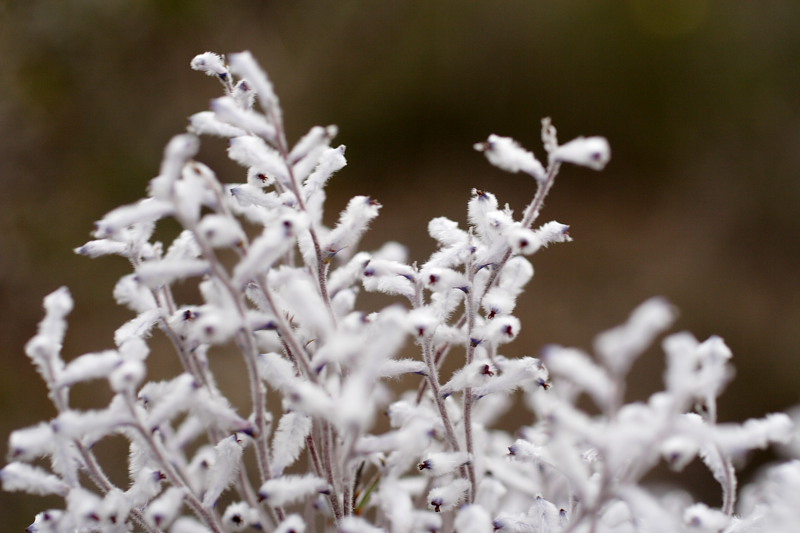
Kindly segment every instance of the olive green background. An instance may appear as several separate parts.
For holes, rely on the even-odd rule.
[[[292,141],[314,124],[338,123],[350,164],[330,184],[330,220],[354,193],[374,195],[385,207],[364,244],[370,249],[391,238],[409,245],[413,258],[422,261],[433,249],[425,230],[428,219],[442,214],[463,222],[471,188],[489,189],[519,212],[535,190],[531,179],[494,170],[471,146],[491,133],[512,136],[542,157],[538,121],[551,115],[563,142],[579,135],[605,134],[612,146],[612,161],[602,173],[565,165],[541,218],[570,224],[574,243],[552,247],[533,258],[537,273],[519,305],[524,330],[507,355],[536,354],[542,345],[553,342],[590,348],[592,335],[623,320],[634,306],[651,295],[664,295],[682,310],[676,329],[689,329],[700,338],[721,334],[734,351],[737,376],[721,399],[721,418],[731,422],[798,404],[800,312],[800,2],[727,2],[703,0],[389,1],[32,0],[2,1],[0,5],[0,435],[54,416],[43,386],[22,350],[41,316],[41,297],[63,284],[69,285],[77,301],[64,351],[65,358],[113,346],[112,333],[130,314],[114,305],[110,289],[127,267],[121,258],[86,259],[70,252],[88,239],[93,222],[115,206],[141,198],[148,180],[157,173],[164,143],[221,91],[218,83],[188,68],[195,53],[251,50],[270,74],[280,95]],[[4,531],[21,531],[50,500],[0,492],[0,516]],[[656,389],[663,365],[657,349],[635,366],[628,397],[639,400]],[[228,182],[241,181],[244,173],[225,160],[223,141],[207,140],[200,155]],[[710,478],[697,467],[689,473],[690,487],[713,505],[720,502]]]

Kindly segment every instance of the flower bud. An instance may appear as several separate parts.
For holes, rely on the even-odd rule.
[[[560,146],[551,153],[551,157],[560,162],[565,162],[588,167],[594,170],[602,170],[610,159],[610,148],[607,140],[603,137],[596,136],[592,137],[579,137]]]

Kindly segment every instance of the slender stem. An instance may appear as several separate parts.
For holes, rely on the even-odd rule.
[[[254,437],[256,449],[256,454],[262,483],[271,478],[266,433],[266,413],[264,403],[265,394],[257,371],[257,351],[250,334],[242,330],[237,336],[237,343],[240,349],[245,355],[244,360],[247,367],[248,379],[253,406],[255,433]]]
[[[320,477],[322,477],[324,470],[322,466],[316,446],[315,441],[311,435],[306,437],[307,447],[311,463],[314,469],[316,474]]]
[[[474,254],[470,254],[466,266],[468,274],[468,288],[465,295],[465,308],[467,328],[466,367],[470,366],[474,359],[476,344],[473,340],[476,321],[477,309],[474,294],[474,285],[475,273]],[[469,461],[465,466],[471,487],[469,495],[469,502],[473,504],[477,491],[477,483],[473,459],[474,455],[472,428],[472,407],[474,400],[471,387],[467,387],[463,392],[464,412],[464,431],[466,448],[469,455]]]
[[[332,430],[329,423],[325,421],[317,420],[317,432],[322,445],[322,460],[319,465],[331,489],[328,496],[335,519],[338,522],[342,517],[342,510],[339,504],[337,485],[332,462],[331,449],[333,445]]]
[[[431,346],[431,339],[427,337],[422,340],[423,355],[428,371],[426,376],[436,405],[444,426],[447,440],[454,451],[460,451],[460,446],[451,420],[441,393],[438,375],[438,371],[433,360]]]
[[[423,355],[423,359],[427,367],[426,381],[431,388],[433,398],[438,410],[444,426],[447,440],[454,451],[459,451],[460,447],[458,441],[452,422],[450,418],[440,391],[441,388],[438,375],[438,368],[434,359],[432,340],[429,334],[425,334],[421,340],[421,344]],[[415,276],[415,292],[412,303],[415,308],[421,308],[423,305],[423,288],[419,276]],[[424,390],[422,387],[418,393],[418,401],[420,401]]]

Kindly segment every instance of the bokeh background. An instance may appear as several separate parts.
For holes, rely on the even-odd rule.
[[[489,190],[520,212],[535,190],[531,179],[494,170],[471,146],[491,133],[512,136],[542,157],[538,121],[551,115],[563,142],[578,135],[604,134],[611,142],[614,157],[603,173],[564,166],[541,219],[570,223],[574,243],[552,247],[535,257],[536,276],[522,299],[523,334],[507,351],[511,355],[534,354],[547,342],[590,348],[594,334],[623,320],[634,306],[652,295],[664,295],[682,310],[677,328],[691,330],[700,338],[719,333],[734,350],[737,376],[721,399],[720,417],[728,422],[788,408],[800,401],[800,211],[800,2],[688,0],[559,0],[340,2],[240,0],[3,0],[0,10],[0,435],[54,416],[44,388],[22,350],[41,316],[41,297],[62,285],[69,285],[76,300],[64,357],[112,347],[112,331],[130,316],[114,304],[110,290],[127,265],[119,258],[88,260],[70,251],[89,239],[92,223],[115,206],[138,199],[158,167],[164,143],[221,91],[217,82],[189,69],[189,59],[206,50],[224,53],[250,49],[268,70],[281,97],[292,141],[314,124],[337,123],[350,163],[329,186],[331,218],[354,193],[374,195],[385,207],[364,244],[370,249],[390,238],[408,244],[413,258],[423,260],[434,249],[425,231],[428,219],[442,214],[464,222],[466,202],[473,187]],[[49,501],[0,492],[0,520],[7,531],[21,531]],[[657,350],[635,365],[629,398],[645,398],[657,385],[664,366]],[[227,182],[242,181],[242,172],[224,160],[224,143],[208,140],[201,155]],[[719,504],[712,480],[697,467],[689,487],[712,504]],[[745,471],[745,477],[770,456],[758,455]]]

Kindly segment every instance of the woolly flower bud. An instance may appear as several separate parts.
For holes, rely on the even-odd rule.
[[[418,469],[424,473],[431,476],[438,476],[449,473],[466,464],[470,461],[470,455],[466,452],[440,452],[428,454],[424,460],[418,464]]]
[[[306,443],[306,437],[311,433],[311,418],[303,413],[293,412],[288,412],[281,417],[276,431],[273,437],[272,448],[272,459],[270,463],[271,471],[273,478],[282,475],[285,468],[292,465],[298,458]]]
[[[107,239],[99,239],[90,241],[81,246],[72,250],[77,254],[84,255],[88,257],[95,258],[107,255],[116,255],[127,256],[129,249],[129,244],[126,242],[115,241]]]
[[[338,133],[338,127],[334,125],[330,125],[326,127],[315,126],[296,143],[289,154],[289,159],[292,163],[296,163],[307,156],[319,147],[325,147]],[[343,146],[335,150],[339,152],[339,156],[343,156],[344,148]]]
[[[485,384],[494,374],[494,369],[485,361],[476,360],[469,364],[454,372],[450,380],[442,386],[440,390],[442,397],[447,397],[457,392],[469,387],[476,387]]]
[[[413,297],[415,290],[413,281],[415,273],[413,268],[403,263],[384,259],[371,259],[364,268],[363,277],[362,281],[365,289],[371,292],[381,292],[392,295],[401,295],[407,297]]]
[[[543,531],[552,531],[558,529],[560,524],[561,515],[558,508],[551,502],[541,496],[537,496],[534,502],[527,514],[541,525]]]
[[[193,398],[192,411],[201,419],[207,421],[212,425],[226,432],[242,432],[247,434],[251,434],[253,430],[251,423],[247,420],[238,415],[225,396],[213,393],[206,388],[202,388],[197,391]]]
[[[569,234],[569,226],[555,221],[550,221],[538,228],[535,233],[541,245],[545,247],[551,243],[556,243],[571,242],[572,240]]]
[[[185,517],[179,517],[174,523],[168,533],[211,533],[211,530],[193,518]]]
[[[198,152],[200,143],[198,137],[188,133],[175,136],[171,139],[165,148],[159,175],[151,180],[149,186],[150,195],[154,198],[168,202],[173,194],[173,187],[175,182],[180,176],[183,165]]]
[[[496,346],[502,344],[510,342],[514,340],[518,334],[521,328],[521,324],[518,318],[510,315],[505,315],[497,317],[486,324],[485,328],[481,328],[485,340]]]
[[[137,266],[136,271],[136,280],[149,288],[155,288],[170,284],[177,280],[189,277],[201,276],[209,272],[211,264],[207,261],[198,259],[165,259],[144,262]]]
[[[102,503],[102,501],[96,494],[81,488],[77,487],[71,489],[67,495],[67,510],[76,520],[80,526],[94,526],[92,529],[98,525]],[[84,528],[78,527],[79,531]]]
[[[256,92],[261,100],[263,106],[279,116],[281,114],[278,104],[278,99],[274,91],[273,85],[264,71],[258,64],[249,51],[245,51],[240,53],[232,54],[228,58],[231,70],[236,74],[246,79]]]
[[[126,493],[117,488],[113,488],[104,495],[99,515],[103,523],[108,524],[112,524],[123,523],[129,514],[132,506],[132,502]]]
[[[305,533],[306,525],[302,518],[296,514],[291,514],[286,517],[284,521],[279,524],[273,533]]]
[[[480,480],[475,498],[475,503],[480,505],[492,515],[496,515],[503,505],[504,497],[509,491],[503,482],[491,476],[486,476]]]
[[[215,454],[215,461],[209,473],[209,484],[203,497],[203,505],[209,507],[215,505],[218,498],[231,482],[238,471],[241,460],[243,448],[240,442],[234,435],[224,439],[217,444],[214,450]]]
[[[285,163],[278,152],[271,148],[260,138],[250,135],[231,138],[228,152],[229,158],[246,167],[252,167],[257,171],[284,184],[289,182],[289,174]]]
[[[234,98],[226,96],[215,99],[211,103],[211,107],[215,119],[221,123],[231,126],[243,132],[239,135],[250,132],[274,144],[274,140],[276,137],[276,131],[274,126],[268,122],[264,116],[252,110],[242,108]]]
[[[531,255],[537,252],[541,248],[542,244],[535,231],[524,227],[514,226],[506,235],[508,242],[515,254]]]
[[[530,357],[523,357],[516,359],[496,359],[496,366],[500,372],[489,380],[483,385],[473,388],[473,395],[478,398],[494,393],[507,393],[515,390],[526,383],[533,382],[543,385],[547,383],[548,372],[540,360]]]
[[[158,528],[164,528],[170,525],[175,519],[181,510],[185,493],[184,488],[174,487],[169,487],[153,501],[149,503],[145,511],[145,517],[148,522]]]
[[[175,207],[169,202],[154,198],[147,198],[136,203],[119,207],[106,214],[103,219],[95,223],[94,236],[101,238],[118,236],[126,227],[140,223],[151,223],[173,213]]]
[[[494,526],[492,520],[488,512],[482,506],[473,504],[464,506],[458,510],[454,523],[455,530],[461,533],[494,533]]]
[[[344,156],[346,149],[346,145],[341,145],[335,148],[328,147],[328,143],[330,139],[327,135],[317,136],[312,135],[314,130],[305,137],[316,137],[317,144],[312,144],[308,146],[300,146],[298,153],[294,156],[290,154],[289,159],[295,176],[299,183],[303,183],[303,194],[307,199],[323,188],[331,176],[346,165],[346,160]],[[315,201],[321,205],[324,201],[324,193]]]
[[[503,137],[493,134],[488,137],[487,142],[477,143],[473,147],[478,151],[483,152],[491,164],[503,170],[514,173],[521,171],[533,176],[538,181],[544,181],[546,173],[544,168],[531,152],[523,149],[516,141],[509,137]]]
[[[37,333],[26,345],[25,350],[27,355],[34,360],[46,379],[50,377],[50,370],[41,365],[47,360],[56,359],[60,351],[67,326],[66,317],[71,311],[73,307],[73,301],[69,291],[66,287],[61,287],[44,298],[45,316],[39,324]]]
[[[596,364],[581,350],[551,345],[543,350],[543,360],[550,373],[557,375],[573,383],[589,394],[599,407],[607,407],[614,398],[616,392],[616,386],[604,369]]]
[[[0,480],[5,491],[22,491],[36,495],[45,495],[52,494],[64,496],[69,492],[69,486],[57,476],[48,473],[40,468],[23,463],[17,462],[12,462],[0,470]]]
[[[626,372],[635,358],[639,356],[652,342],[654,338],[672,324],[675,318],[675,311],[669,303],[662,298],[651,298],[644,302],[633,311],[626,323],[606,331],[597,336],[594,343],[595,350],[604,360],[609,368],[615,372],[620,373]]]
[[[169,382],[156,383],[150,382],[139,392],[139,398],[151,407],[148,418],[147,423],[150,428],[155,429],[164,422],[171,419],[181,412],[190,407],[198,385],[190,374],[182,374]]]
[[[47,511],[41,512],[36,515],[33,523],[25,529],[26,533],[57,533],[74,529],[74,523],[71,517],[67,515],[64,511],[52,509]]]
[[[242,531],[251,526],[255,529],[261,530],[263,529],[260,525],[257,511],[249,506],[244,502],[236,502],[229,505],[224,512],[222,519],[223,524],[231,531]]]
[[[680,471],[692,461],[697,455],[700,450],[699,444],[694,439],[679,434],[663,440],[659,447],[662,456],[673,471]]]
[[[143,468],[136,476],[135,481],[126,493],[134,506],[141,507],[158,495],[161,489],[161,484],[165,477],[161,471],[150,468]]]
[[[373,525],[363,518],[355,516],[347,516],[340,521],[338,531],[340,533],[385,533],[387,532],[383,529]]]
[[[130,423],[130,413],[122,406],[121,402],[115,401],[107,409],[83,411],[70,410],[62,411],[53,423],[53,430],[63,437],[78,439],[83,438],[88,442],[87,436],[93,434],[98,438],[108,434],[118,428]]]
[[[378,215],[381,205],[372,198],[365,196],[354,196],[349,202],[347,206],[340,216],[338,224],[330,233],[323,246],[324,251],[331,257],[343,249],[355,245],[367,229],[370,222]]]
[[[288,475],[266,481],[259,489],[258,494],[260,500],[264,500],[274,506],[280,506],[290,504],[304,499],[314,494],[321,493],[326,493],[331,489],[326,481],[314,475],[306,474],[308,475]]]
[[[224,63],[223,59],[220,55],[210,52],[204,52],[206,53],[199,54],[192,59],[190,65],[193,70],[204,72],[210,76],[216,76],[223,80],[226,80],[228,76],[228,70]]]
[[[449,268],[431,267],[427,267],[421,271],[420,276],[427,289],[434,292],[449,291],[455,288],[459,288],[468,286],[468,282],[466,276],[462,273]]]
[[[9,457],[18,460],[30,461],[36,458],[50,453],[52,446],[53,432],[50,424],[43,422],[38,425],[13,431],[9,438]]]
[[[541,531],[541,529],[531,523],[531,519],[527,516],[523,514],[519,514],[515,515],[507,512],[503,512],[493,520],[492,524],[495,531],[505,533],[519,533],[535,531]]]
[[[242,287],[249,281],[266,271],[294,245],[297,234],[307,226],[307,219],[300,214],[290,213],[264,229],[263,233],[252,242],[247,255],[234,267],[233,282]]]
[[[691,531],[701,533],[711,533],[725,530],[731,521],[731,517],[719,510],[710,508],[706,505],[702,503],[697,503],[685,509],[683,516],[684,523],[689,527]]]
[[[742,455],[748,451],[757,448],[765,449],[771,442],[784,443],[791,441],[794,427],[790,418],[785,413],[774,413],[759,419],[749,419],[743,425],[731,424],[721,424],[714,427],[714,440],[719,449],[727,455],[738,456]]]
[[[57,385],[60,387],[70,386],[77,383],[94,379],[107,377],[116,368],[122,363],[119,353],[114,350],[107,350],[102,352],[85,354],[78,357],[69,363],[58,376]]]
[[[414,336],[419,338],[432,335],[439,324],[436,315],[428,308],[423,307],[412,310],[408,314],[408,326]]]
[[[516,297],[501,287],[496,286],[488,291],[482,302],[482,307],[486,313],[488,319],[493,319],[497,316],[509,315],[514,309],[516,305]]]
[[[383,362],[378,371],[378,376],[385,378],[394,378],[403,374],[412,373],[420,375],[427,375],[427,366],[424,362],[410,359],[391,359]]]
[[[286,392],[290,391],[296,380],[294,367],[291,362],[278,353],[271,352],[258,355],[257,365],[259,376],[271,386],[281,391]]]
[[[602,170],[610,159],[610,148],[607,140],[602,137],[595,136],[593,137],[578,137],[567,143],[560,146],[551,153],[551,157],[560,162],[565,162],[588,167],[594,170]]]
[[[129,274],[120,278],[114,288],[113,293],[115,300],[119,305],[123,305],[138,313],[149,311],[156,313],[156,318],[158,318],[159,309],[157,308],[157,304],[152,292],[138,281],[135,274]]]
[[[519,294],[534,275],[534,269],[530,261],[523,257],[516,256],[511,258],[507,263],[500,274],[499,281],[497,285],[515,295]]]
[[[295,175],[300,179],[305,178],[302,189],[302,193],[306,201],[307,208],[316,223],[320,223],[322,218],[325,199],[324,187],[333,174],[346,166],[345,145],[334,148],[322,147],[319,156],[315,153],[310,154],[295,165]]]
[[[454,508],[463,501],[470,486],[470,482],[463,478],[458,478],[447,484],[434,488],[429,492],[427,500],[430,506],[437,512],[450,510]]]
[[[218,119],[214,111],[204,111],[193,114],[189,118],[189,125],[188,130],[197,135],[210,135],[228,138],[246,135],[247,131]]]
[[[468,235],[464,230],[459,229],[457,222],[445,217],[434,217],[428,224],[428,232],[431,237],[438,241],[441,246],[448,246],[460,244],[466,242]]]
[[[241,244],[244,240],[244,233],[240,225],[234,218],[218,214],[210,214],[203,217],[197,228],[198,232],[215,248],[224,247],[231,247]]]

